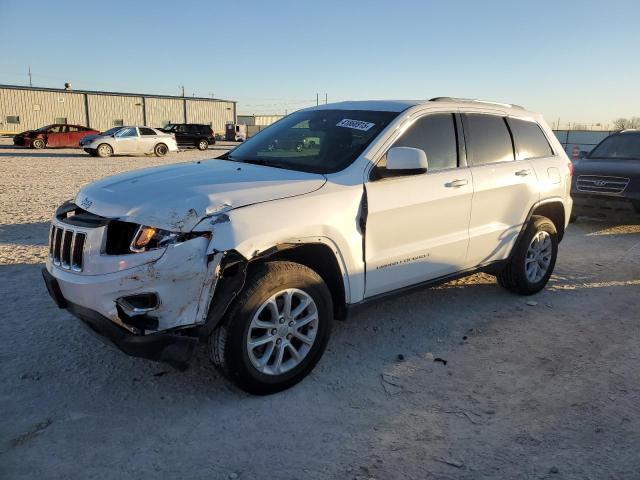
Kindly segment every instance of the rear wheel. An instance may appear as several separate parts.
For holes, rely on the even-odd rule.
[[[229,312],[209,338],[210,359],[220,371],[240,388],[252,394],[268,394],[283,390],[296,384],[310,372],[323,354],[330,335],[333,312],[331,295],[326,285],[318,274],[307,267],[297,263],[276,261],[258,266],[248,277],[245,288],[235,301]]]
[[[110,145],[106,144],[101,144],[96,148],[97,156],[101,158],[105,158],[110,157],[113,153],[113,149]]]
[[[518,294],[529,295],[539,292],[547,283],[553,271],[557,257],[558,245],[557,231],[554,224],[548,218],[541,216],[533,216],[530,221],[512,256],[507,265],[497,276],[498,283],[506,289]]]
[[[202,151],[207,150],[207,149],[209,146],[209,144],[207,140],[205,139],[200,139],[196,145],[198,149]]]
[[[159,157],[165,156],[168,152],[168,148],[165,144],[161,143],[155,146],[154,150],[154,154]]]
[[[33,139],[32,146],[35,149],[40,149],[44,148],[46,144],[45,143],[44,139],[38,138],[34,140]]]

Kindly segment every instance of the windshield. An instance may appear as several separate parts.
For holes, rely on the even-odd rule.
[[[117,132],[123,128],[124,127],[114,127],[104,132],[102,132],[102,135],[106,136],[110,136],[115,134]]]
[[[592,150],[587,158],[631,159],[640,159],[640,132],[636,133],[629,133],[615,134],[608,137]]]
[[[168,124],[162,128],[162,130],[167,131],[173,131],[176,127],[176,125],[172,124]]]
[[[293,113],[262,131],[236,148],[223,158],[231,160],[272,166],[294,170],[326,174],[339,171],[350,165],[371,142],[399,113],[396,112],[343,110],[313,110]]]
[[[52,127],[52,125],[48,125],[37,129],[34,131],[38,131],[42,132],[47,131]]]

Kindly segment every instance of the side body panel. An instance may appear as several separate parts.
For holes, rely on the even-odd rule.
[[[366,262],[366,298],[375,295],[452,273],[464,268],[469,238],[468,229],[473,191],[472,178],[469,169],[465,167],[372,182],[366,184],[368,209],[365,240]],[[455,181],[465,185],[457,187],[448,186]]]
[[[471,218],[469,225],[469,241],[468,266],[474,266],[497,260],[507,258],[524,223],[531,206],[538,202],[539,196],[536,176],[530,161],[522,160],[476,166],[471,168],[474,186],[474,191]]]
[[[364,296],[364,267],[362,249],[362,232],[359,225],[359,217],[363,191],[362,185],[347,186],[327,183],[324,187],[310,194],[257,204],[232,210],[204,220],[194,229],[198,231],[213,229],[213,235],[210,248],[210,253],[235,250],[246,258],[251,259],[277,245],[294,243],[323,243],[332,249],[342,272],[347,303],[354,303],[362,300]]]

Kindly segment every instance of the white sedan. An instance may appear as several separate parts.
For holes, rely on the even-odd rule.
[[[157,156],[163,156],[170,152],[178,152],[177,142],[176,144],[175,136],[149,127],[124,126],[113,128],[95,136],[91,135],[84,138],[80,141],[80,147],[92,156],[105,157],[124,154],[130,155],[143,154],[154,154]]]

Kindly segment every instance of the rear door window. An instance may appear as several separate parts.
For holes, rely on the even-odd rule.
[[[139,129],[142,136],[149,136],[156,135],[156,132],[152,129],[143,127]]]
[[[514,137],[517,155],[518,160],[533,158],[553,156],[553,151],[546,137],[540,127],[536,122],[512,118],[508,118],[507,121]]]
[[[503,117],[495,115],[481,114],[466,114],[464,126],[465,128],[465,137],[467,145],[467,156],[471,166],[478,166],[488,164],[514,160],[514,150],[510,133]]]

